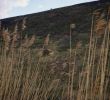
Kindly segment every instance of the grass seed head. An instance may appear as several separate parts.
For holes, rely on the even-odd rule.
[[[23,20],[22,25],[22,29],[23,31],[26,27],[26,16]]]
[[[46,46],[48,46],[50,37],[50,34],[48,34],[45,39],[44,44]]]
[[[74,24],[70,24],[70,28],[73,29],[77,26]]]
[[[12,33],[17,33],[18,31],[18,23],[16,23],[14,30],[14,32]]]
[[[8,28],[5,30],[3,30],[3,35],[2,33],[3,36],[4,46],[7,51],[9,49],[10,41],[11,41],[10,34],[8,30]]]

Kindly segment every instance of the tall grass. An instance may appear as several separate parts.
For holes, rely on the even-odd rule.
[[[72,32],[70,32],[70,52],[66,51],[65,54],[61,53],[56,53],[52,55],[43,56],[39,55],[40,51],[42,55],[43,49],[42,49],[37,48],[33,49],[30,47],[34,44],[36,37],[37,36],[32,36],[31,38],[27,36],[22,40],[19,33],[16,27],[13,33],[11,33],[7,30],[3,30],[2,33],[3,44],[0,50],[0,100],[109,100],[110,98],[109,94],[110,92],[109,81],[110,83],[110,62],[109,53],[110,48],[109,27],[109,12],[106,17],[107,22],[104,31],[103,37],[101,37],[102,42],[99,46],[98,42],[99,38],[95,34],[94,28],[95,19],[95,15],[92,16],[91,34],[90,39],[90,40],[87,46],[84,46],[78,43],[75,48],[72,48],[71,44],[73,43],[71,42],[72,36]],[[44,44],[43,48],[44,48],[45,44],[47,49],[48,48],[49,42],[49,36],[48,34],[45,40],[44,39]],[[25,25],[25,18],[22,26],[22,30],[24,30],[26,26]],[[18,40],[21,40],[19,44]]]

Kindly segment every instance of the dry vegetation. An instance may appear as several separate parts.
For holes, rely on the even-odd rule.
[[[110,91],[110,55],[110,33],[109,35],[110,27],[109,19],[110,13],[109,15],[110,10],[108,9],[107,13],[103,13],[106,16],[101,16],[101,14],[98,9],[94,14],[93,12],[91,30],[90,42],[86,45],[82,45],[80,41],[76,44],[76,48],[72,48],[71,46],[71,31],[70,33],[70,49],[64,53],[59,52],[53,47],[54,48],[50,48],[54,50],[49,50],[49,33],[47,36],[44,41],[44,45],[41,49],[37,48],[32,48],[30,47],[34,44],[36,37],[37,36],[27,37],[29,36],[22,37],[22,32],[26,27],[25,24],[26,23],[23,19],[22,29],[23,30],[19,33],[17,29],[17,24],[15,25],[15,29],[12,34],[8,29],[2,29],[1,34],[2,32],[2,43],[0,51],[0,100],[110,100],[110,95],[109,97]],[[70,26],[70,32],[71,28],[75,28]],[[47,50],[46,55],[45,54],[45,50]]]

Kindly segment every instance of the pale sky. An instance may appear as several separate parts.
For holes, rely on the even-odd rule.
[[[87,2],[96,1],[98,0],[0,0],[0,19],[4,18],[11,17],[15,16],[28,14],[35,13],[48,10],[52,8],[52,9],[66,6],[73,5],[80,3]]]

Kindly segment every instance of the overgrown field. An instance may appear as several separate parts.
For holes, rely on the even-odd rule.
[[[92,13],[91,30],[90,39],[87,44],[84,44],[80,41],[77,42],[75,47],[72,47],[72,30],[76,26],[73,24],[70,25],[69,44],[69,48],[66,50],[58,51],[56,44],[50,45],[51,42],[49,33],[44,39],[44,44],[40,47],[35,47],[34,43],[37,42],[38,37],[34,35],[30,37],[27,36],[23,37],[21,32],[26,28],[25,23],[23,20],[22,28],[19,33],[17,29],[17,23],[13,32],[11,34],[10,30],[1,29],[1,37],[0,60],[0,100],[110,100],[110,32],[110,19],[109,21],[110,14],[110,10],[109,6],[106,12],[100,12],[100,10],[94,11],[93,15]]]

